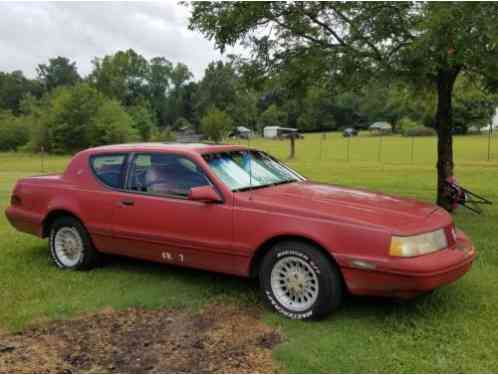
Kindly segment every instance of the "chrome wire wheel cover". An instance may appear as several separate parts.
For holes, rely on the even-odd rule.
[[[293,256],[281,258],[274,266],[271,273],[271,285],[272,291],[275,297],[280,304],[290,311],[301,312],[310,308],[316,301],[318,297],[319,291],[318,277],[316,272],[310,264],[303,259]]]
[[[63,227],[56,232],[53,242],[54,251],[56,256],[63,266],[70,267],[77,265],[83,255],[84,247],[83,242],[76,228],[70,227]]]

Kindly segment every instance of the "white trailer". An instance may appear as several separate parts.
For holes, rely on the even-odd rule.
[[[263,129],[263,134],[264,138],[274,138],[278,137],[279,132],[278,132],[280,127],[276,126],[268,126]]]

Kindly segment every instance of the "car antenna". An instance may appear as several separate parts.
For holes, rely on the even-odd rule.
[[[249,200],[252,200],[252,194],[253,190],[252,185],[252,154],[251,150],[248,150],[249,158],[249,169],[250,187],[250,191]]]

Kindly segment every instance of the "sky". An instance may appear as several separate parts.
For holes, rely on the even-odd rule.
[[[131,48],[149,59],[158,56],[163,56],[174,63],[181,62],[187,64],[193,73],[195,79],[200,79],[209,62],[222,57],[214,47],[214,43],[206,39],[199,33],[188,30],[189,9],[174,1],[164,1],[160,2],[65,2],[61,3],[45,2],[0,2],[0,71],[9,72],[21,69],[28,78],[36,77],[36,65],[48,62],[49,58],[64,56],[77,63],[79,73],[83,76],[87,75],[92,69],[91,59]],[[225,53],[241,52],[233,49]]]

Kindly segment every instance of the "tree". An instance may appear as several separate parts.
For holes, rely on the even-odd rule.
[[[220,110],[215,107],[211,107],[201,119],[201,131],[206,135],[213,141],[218,143],[224,139],[232,128],[233,122],[230,116],[225,112]]]
[[[276,105],[272,104],[260,115],[259,123],[261,128],[268,126],[285,126],[287,123],[287,114],[278,108]]]
[[[95,146],[109,144],[122,143],[130,141],[136,141],[140,139],[140,136],[137,130],[133,128],[133,120],[131,116],[125,112],[118,101],[110,99],[105,99],[91,118],[91,122],[88,129],[89,137],[89,146]]]
[[[36,69],[39,81],[41,82],[46,91],[50,91],[59,86],[70,86],[75,84],[81,80],[81,79],[77,71],[76,63],[64,57],[50,58],[48,64],[40,64]]]
[[[305,64],[316,66],[315,74],[330,79],[347,79],[349,85],[363,81],[368,77],[392,77],[403,78],[415,85],[423,83],[432,85],[438,95],[434,124],[438,134],[438,160],[437,164],[438,186],[437,203],[447,209],[451,209],[445,182],[453,173],[452,127],[453,123],[452,109],[454,84],[459,74],[465,72],[484,79],[492,85],[498,75],[498,3],[480,3],[360,2],[264,2],[248,3],[198,2],[193,4],[190,27],[198,30],[214,41],[221,50],[240,41],[245,41],[251,46],[256,57],[274,67],[296,59]]]
[[[89,81],[96,87],[98,91],[110,98],[118,99],[123,106],[131,106],[149,98],[150,90],[149,84],[150,70],[150,66],[147,60],[132,49],[125,51],[119,51],[112,55],[107,55],[103,59],[95,58],[93,61],[94,68],[89,77]]]
[[[196,112],[201,115],[207,111],[210,107],[214,106],[223,111],[227,110],[228,107],[234,103],[237,95],[237,76],[234,67],[229,63],[225,63],[221,61],[217,61],[209,64],[205,71],[205,74],[203,78],[199,83],[196,95]]]
[[[148,106],[144,104],[145,105],[136,105],[128,108],[128,113],[131,118],[131,125],[137,132],[141,140],[148,141],[150,140],[155,131],[156,126],[156,122],[154,117],[154,113],[150,110]]]
[[[20,113],[20,104],[26,95],[32,95],[37,97],[41,96],[43,90],[41,86],[37,81],[28,79],[25,77],[21,71],[15,71],[11,73],[0,72],[0,110],[4,110],[9,111],[16,115]]]
[[[162,57],[154,57],[150,63],[150,76],[148,79],[150,102],[160,125],[165,124],[167,119],[168,107],[166,102],[168,93],[171,89],[173,65],[170,61]]]
[[[29,129],[26,125],[22,118],[14,116],[9,112],[3,111],[5,112],[0,111],[0,151],[15,151],[19,147],[24,145],[28,142],[29,138]]]
[[[489,125],[498,105],[498,95],[492,95],[484,90],[481,82],[468,82],[469,78],[465,76],[460,76],[455,84],[454,117],[454,125],[466,130],[472,126],[479,128]]]
[[[195,83],[190,81],[192,77],[192,74],[186,65],[179,63],[172,68],[170,78],[172,84],[172,88],[168,93],[167,97],[163,103],[165,108],[164,115],[161,122],[161,126],[170,126],[176,122],[180,118],[184,117],[190,121],[194,121],[194,109],[193,98],[197,87]]]

